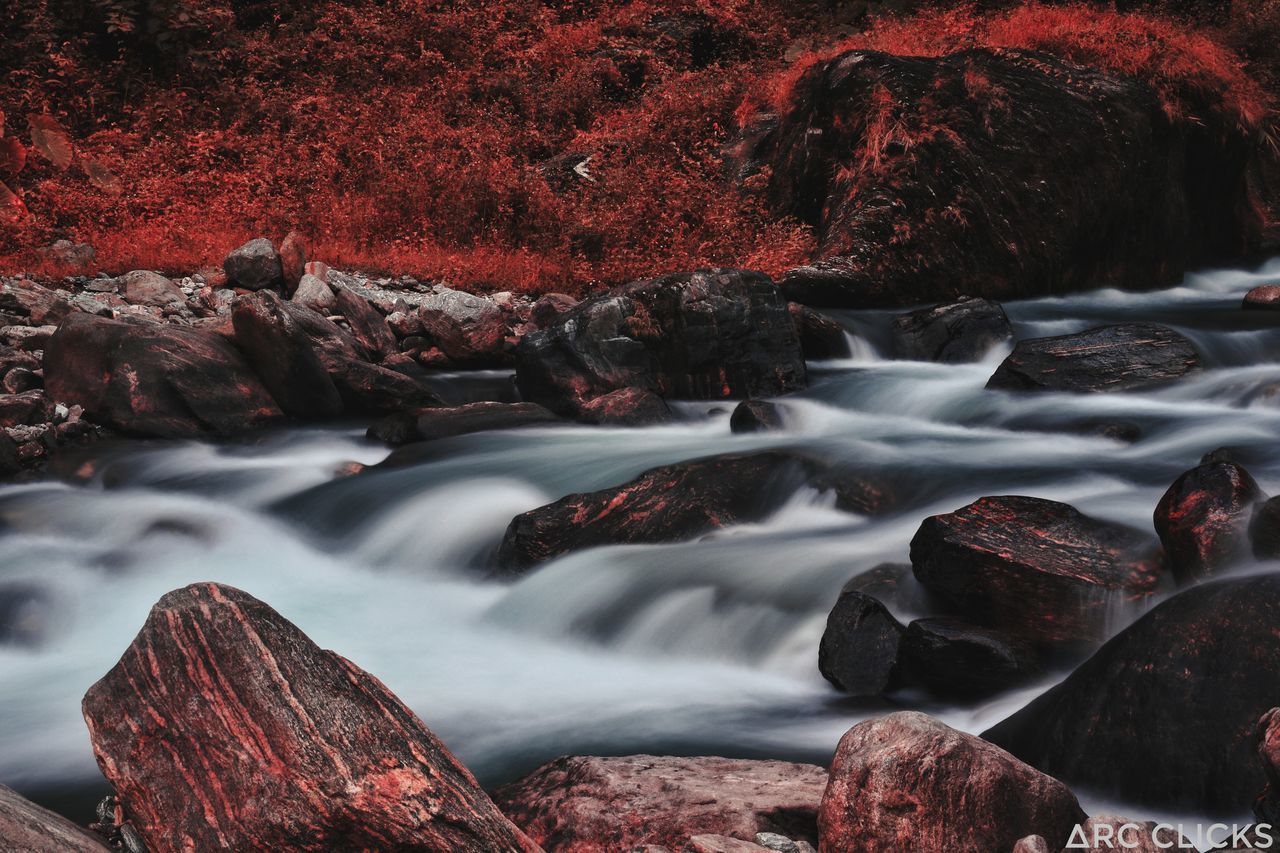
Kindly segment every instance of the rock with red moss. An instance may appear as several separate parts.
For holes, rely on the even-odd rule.
[[[843,692],[860,697],[881,696],[896,685],[904,628],[882,603],[870,595],[845,588],[829,614],[819,647],[818,666],[824,678]]]
[[[271,291],[259,291],[237,299],[231,310],[236,344],[245,355],[283,412],[289,416],[303,418],[336,416],[344,410],[342,398],[303,330],[278,295]]]
[[[555,326],[526,335],[516,350],[517,383],[524,397],[572,417],[585,402],[621,388],[633,387],[653,391],[667,398],[714,399],[777,395],[804,388],[807,379],[797,329],[781,296],[767,275],[739,270],[709,270],[635,282],[612,292],[586,301],[561,316]]]
[[[850,357],[851,353],[848,336],[843,326],[835,320],[799,303],[791,302],[788,307],[797,328],[804,357],[810,360],[824,360]]]
[[[239,434],[278,421],[282,413],[265,387],[235,348],[219,335],[175,326],[114,320],[79,313],[71,315],[58,329],[45,349],[43,365],[47,393],[54,399],[83,406],[87,419],[130,435],[176,438]]]
[[[624,484],[590,493],[570,494],[553,503],[516,516],[507,529],[497,557],[497,569],[504,573],[519,573],[536,564],[575,550],[609,544],[675,541],[692,538],[723,526],[759,519],[776,508],[812,475],[809,460],[784,452],[765,452],[756,454],[720,456],[656,468]]]
[[[920,712],[900,712],[859,724],[847,732],[837,747],[819,815],[820,851],[827,853],[878,853],[890,850],[926,850],[953,853],[987,853],[1010,850],[1019,839],[1033,834],[1049,839],[1053,851],[1063,848],[1073,827],[1086,818],[1076,798],[1065,785],[1027,765],[1000,748],[977,737],[959,732]]]
[[[999,303],[987,299],[968,298],[959,301],[905,313],[894,318],[891,327],[894,356],[901,359],[950,363],[965,363],[981,361],[991,349],[1013,339],[1013,330],[1005,311]]]
[[[1265,782],[1254,753],[1256,721],[1269,709],[1280,705],[1280,681],[1258,675],[1269,672],[1280,655],[1280,574],[1214,581],[1189,589],[1165,601],[1110,640],[1068,678],[983,735],[1049,774],[1131,803],[1208,815],[1235,815],[1254,798]]]
[[[1101,327],[1067,335],[1019,341],[988,382],[987,388],[1020,391],[1039,391],[1100,392],[1138,389],[1168,383],[1200,368],[1200,357],[1191,342],[1174,330],[1156,324],[1133,323]]]
[[[322,314],[328,314],[336,310],[337,304],[333,291],[320,277],[304,273],[291,297],[292,302]]]
[[[422,301],[417,312],[424,332],[444,354],[454,361],[466,363],[492,363],[504,360],[506,336],[509,332],[506,316],[496,303],[489,299],[460,291],[444,288],[440,288]]]
[[[1243,299],[1242,307],[1246,309],[1271,310],[1280,310],[1280,284],[1260,285],[1250,290]]]
[[[621,757],[563,757],[550,762],[523,779],[496,789],[493,797],[505,814],[532,838],[549,850],[626,850],[648,844],[679,850],[694,835],[713,834],[748,839],[760,832],[772,832],[813,843],[817,840],[816,812],[828,780],[822,767],[778,761],[756,761],[709,757],[682,758],[640,755]]]
[[[1002,496],[983,498],[952,513],[930,517],[924,521],[910,544],[914,576],[927,590],[969,620],[1035,643],[1054,644],[1094,643],[1105,639],[1112,605],[1140,601],[1155,591],[1165,568],[1156,542],[1138,530],[1086,516],[1067,504],[1032,497]]]
[[[290,231],[281,242],[279,249],[283,287],[286,295],[291,295],[296,291],[303,276],[306,272],[307,260],[307,251],[305,241],[301,234],[296,231]]]
[[[0,849],[28,853],[105,853],[110,849],[101,838],[58,815],[27,800],[6,786],[0,785]]]
[[[1250,553],[1248,529],[1255,505],[1267,498],[1245,468],[1234,462],[1211,462],[1186,471],[1165,492],[1154,512],[1154,525],[1164,547],[1171,570],[1181,584],[1219,573]]]
[[[229,287],[256,290],[281,287],[283,281],[283,270],[281,257],[270,240],[264,237],[259,237],[234,250],[224,259],[223,266]]]
[[[675,414],[665,400],[653,391],[640,388],[628,387],[602,395],[583,404],[578,414],[578,419],[587,423],[617,426],[641,426],[669,422],[675,418]]]
[[[755,123],[736,149],[737,174],[775,210],[814,226],[818,244],[813,263],[790,271],[780,281],[789,297],[804,304],[852,307],[897,306],[976,296],[1001,299],[1043,295],[1108,285],[1135,290],[1175,282],[1187,268],[1236,255],[1256,238],[1259,224],[1248,203],[1247,165],[1258,144],[1247,131],[1228,124],[1214,103],[1203,104],[1204,126],[1186,118],[1170,121],[1157,94],[1145,82],[1077,65],[1039,52],[974,49],[931,58],[852,50],[817,62],[800,74],[776,118]]]
[[[335,306],[337,310],[346,320],[354,337],[376,362],[398,352],[398,340],[383,315],[365,298],[345,287],[339,287],[334,290]]]
[[[120,662],[88,691],[82,704],[95,754],[124,811],[151,851],[254,849],[316,851],[367,849],[418,851],[532,851],[539,848],[504,818],[453,754],[380,681],[337,654],[323,650],[269,606],[236,589],[205,582],[163,596]]]

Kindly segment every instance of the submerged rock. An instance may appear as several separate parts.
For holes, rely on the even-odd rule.
[[[904,681],[922,686],[939,696],[965,699],[982,698],[1008,689],[1040,672],[1036,654],[1030,645],[1001,632],[951,618],[924,618],[912,621],[907,627],[901,645],[901,665]]]
[[[64,818],[25,799],[6,786],[0,784],[0,849],[24,853],[106,853],[110,848],[99,837]]]
[[[980,362],[992,348],[1012,340],[1014,331],[1000,303],[985,299],[970,298],[959,301],[914,311],[894,317],[891,327],[894,356],[900,359],[946,363]]]
[[[797,328],[804,358],[808,360],[822,360],[846,358],[851,355],[848,334],[840,323],[802,304],[793,302],[788,307]]]
[[[1049,774],[1135,804],[1216,816],[1235,816],[1265,783],[1254,754],[1256,721],[1280,702],[1280,682],[1258,674],[1269,672],[1280,655],[1280,574],[1204,583],[1167,600],[1110,640],[1064,681],[982,735]]]
[[[889,691],[897,680],[904,628],[881,603],[870,595],[846,589],[841,594],[829,614],[819,647],[818,666],[823,677],[843,692],[860,697],[880,696]]]
[[[150,851],[249,849],[316,851],[371,849],[414,851],[535,851],[537,847],[505,819],[456,758],[380,681],[333,652],[322,650],[271,608],[239,590],[206,582],[169,593],[159,601],[123,659],[85,694],[83,708],[98,763]]]
[[[1181,584],[1218,574],[1249,553],[1248,525],[1255,505],[1266,499],[1258,485],[1244,468],[1233,462],[1211,462],[1192,469],[1180,476],[1163,495],[1154,513],[1154,525],[1163,544],[1172,573]]]
[[[1019,341],[988,382],[987,388],[1022,391],[1042,390],[1081,392],[1096,392],[1138,389],[1169,382],[1199,368],[1201,359],[1190,341],[1168,327],[1143,322],[1100,327],[1074,334]]]
[[[1073,827],[1086,818],[1074,795],[1065,785],[1025,764],[998,747],[979,738],[952,729],[918,712],[900,712],[859,724],[845,733],[837,748],[818,819],[823,853],[880,853],[891,850],[946,851],[950,853],[991,853],[1010,850],[1022,837],[1033,834],[1049,839],[1054,851],[1063,848]]]
[[[822,767],[778,761],[756,761],[709,757],[682,758],[640,755],[621,757],[562,757],[548,763],[525,778],[496,789],[493,799],[510,819],[547,850],[625,850],[648,844],[679,851],[693,835],[718,835],[750,840],[759,832],[771,832],[812,843],[817,843],[817,810],[827,783],[827,773]]]
[[[734,433],[746,433],[783,430],[785,421],[782,407],[770,401],[748,400],[737,405],[730,418],[730,430]]]

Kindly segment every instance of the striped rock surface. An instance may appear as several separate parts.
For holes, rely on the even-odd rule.
[[[455,757],[381,682],[337,654],[321,649],[268,605],[239,590],[205,582],[164,595],[119,663],[85,695],[83,709],[99,764],[152,853],[181,850],[308,851],[391,849],[406,851],[533,851],[539,848],[507,821]]]

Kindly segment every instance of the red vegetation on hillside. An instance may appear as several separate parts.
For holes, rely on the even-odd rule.
[[[775,273],[806,259],[814,244],[807,226],[777,219],[730,185],[721,154],[736,132],[738,110],[786,92],[788,59],[801,55],[794,69],[829,53],[826,34],[839,31],[826,6],[768,0],[643,0],[622,4],[493,0],[461,2],[325,0],[311,4],[235,3],[225,0],[37,0],[0,12],[0,26],[14,34],[0,68],[10,86],[0,89],[0,217],[0,268],[31,268],[42,263],[36,250],[60,237],[89,241],[103,269],[149,267],[178,272],[206,266],[252,235],[309,234],[315,255],[340,265],[445,279],[478,288],[582,291],[636,277],[706,265],[748,266]],[[1151,80],[1172,114],[1188,114],[1209,102],[1250,128],[1262,121],[1267,101],[1234,56],[1209,36],[1161,19],[1077,6],[1027,6],[982,16],[967,8],[880,21],[832,49],[863,47],[910,53],[936,53],[973,45],[1031,47]],[[62,127],[71,149],[59,147]]]

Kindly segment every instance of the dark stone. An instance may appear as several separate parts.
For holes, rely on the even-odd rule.
[[[544,407],[529,403],[477,402],[455,407],[424,408],[393,414],[373,425],[368,432],[369,438],[396,444],[435,440],[484,431],[513,429],[527,426],[561,423],[561,419]]]
[[[579,411],[578,419],[587,423],[614,426],[642,426],[669,422],[676,417],[665,400],[654,392],[646,389],[628,387],[605,394],[583,403]]]
[[[568,295],[558,293],[548,293],[538,298],[533,304],[530,310],[530,323],[534,329],[542,329],[554,325],[560,316],[578,305],[580,301]]]
[[[281,263],[282,279],[285,293],[290,296],[294,294],[306,272],[307,260],[307,252],[305,242],[301,235],[295,231],[290,231],[281,242],[279,252]]]
[[[145,270],[135,270],[120,276],[116,281],[119,294],[126,301],[132,304],[163,308],[170,305],[182,305],[186,303],[186,297],[180,288],[170,279],[156,272]]]
[[[384,414],[408,407],[430,407],[440,405],[440,399],[426,385],[400,372],[362,361],[355,360],[335,365],[330,374],[348,413]]]
[[[1270,284],[1256,287],[1250,290],[1244,298],[1242,307],[1246,309],[1271,310],[1280,310],[1280,285]]]
[[[1097,392],[1136,389],[1169,382],[1199,368],[1200,358],[1191,342],[1173,330],[1154,324],[1134,323],[1095,328],[1075,334],[1019,341],[988,382],[987,388],[1022,391],[1041,390],[1081,392]]]
[[[1248,527],[1254,506],[1266,498],[1254,480],[1244,468],[1233,462],[1211,462],[1192,469],[1180,476],[1163,495],[1154,512],[1154,525],[1164,547],[1169,565],[1178,583],[1186,583],[1219,574],[1249,553]]]
[[[873,516],[881,514],[891,508],[895,501],[895,496],[881,478],[868,476],[856,471],[835,467],[817,472],[808,482],[809,486],[821,492],[834,492],[836,508],[845,512]]]
[[[1159,96],[1146,83],[1035,52],[973,49],[935,57],[900,56],[854,50],[816,61],[799,75],[775,121],[752,124],[733,154],[737,174],[772,210],[813,226],[818,244],[813,263],[790,271],[779,282],[789,298],[806,304],[846,307],[904,306],[974,296],[1008,300],[1112,285],[1124,289],[1154,288],[1177,281],[1188,268],[1233,257],[1256,241],[1261,223],[1250,207],[1248,164],[1260,149],[1250,132],[1218,119],[1169,118]],[[1196,116],[1222,116],[1206,91]]]
[[[966,699],[981,698],[1010,688],[1038,673],[1037,656],[1031,646],[1004,633],[952,618],[926,618],[915,620],[907,626],[901,649],[903,680],[922,685],[939,696]]]
[[[120,662],[85,694],[83,709],[97,761],[133,825],[151,851],[234,849],[317,851],[370,849],[413,851],[533,851],[539,849],[503,817],[468,772],[426,726],[378,680],[335,653],[321,649],[269,606],[238,590],[206,582],[169,593],[160,600]]]
[[[806,372],[797,332],[783,299],[769,278],[759,273],[729,270],[709,270],[632,283],[607,295],[589,299],[561,316],[553,326],[524,336],[516,350],[516,381],[524,398],[566,415],[575,416],[583,403],[616,390],[631,387],[652,391],[668,398],[713,399],[778,395],[805,387]]]
[[[967,363],[981,361],[992,348],[1012,340],[1014,331],[1000,303],[980,298],[969,298],[960,301],[905,313],[894,318],[891,327],[894,356],[899,359],[948,363]]]
[[[384,317],[368,300],[345,287],[338,287],[333,290],[337,309],[346,320],[356,341],[368,352],[375,361],[379,361],[398,352],[399,347],[397,338]]]
[[[916,579],[929,591],[970,621],[1037,643],[1056,644],[1091,643],[1105,639],[1113,603],[1140,601],[1155,591],[1164,568],[1156,542],[1136,529],[1088,517],[1069,505],[1029,496],[984,497],[958,511],[925,519],[911,543],[911,558]]]
[[[0,395],[0,427],[11,427],[21,425],[34,425],[49,422],[54,415],[54,404],[41,389],[21,393]]]
[[[24,467],[17,443],[6,433],[0,430],[0,477],[9,477],[21,471]]]
[[[227,286],[251,290],[281,287],[283,281],[282,259],[269,239],[260,237],[252,240],[233,251],[224,260],[223,267],[227,277]]]
[[[1249,535],[1254,556],[1259,559],[1280,559],[1280,495],[1269,499],[1255,507],[1249,526]]]
[[[819,647],[818,666],[825,679],[844,692],[859,697],[881,696],[895,686],[904,628],[879,601],[868,595],[854,591],[843,591],[829,614]]]
[[[1050,840],[1053,850],[1061,850],[1074,826],[1086,818],[1070,789],[980,738],[954,730],[919,712],[900,712],[861,723],[848,731],[837,747],[819,814],[819,829],[823,851],[945,851],[949,853],[994,853],[1011,850],[1020,838],[1034,834]]]
[[[106,853],[111,849],[98,837],[68,820],[22,797],[8,787],[0,785],[0,849],[17,853]]]
[[[343,401],[305,332],[277,294],[270,291],[260,291],[237,299],[231,308],[236,343],[284,413],[297,418],[333,417],[343,412]]]
[[[738,404],[730,417],[730,428],[732,433],[749,433],[782,430],[785,425],[782,407],[772,402],[755,400],[748,400]]]
[[[1186,813],[1235,818],[1264,785],[1254,752],[1256,722],[1267,710],[1280,704],[1280,682],[1263,674],[1271,672],[1280,653],[1280,574],[1203,583],[1165,601],[1105,644],[1071,676],[983,735],[1049,774],[1131,803]]]
[[[826,360],[850,357],[851,352],[846,331],[840,323],[800,303],[792,302],[787,306],[797,328],[804,358],[808,360]]]
[[[278,421],[282,412],[237,350],[219,335],[168,325],[133,323],[74,313],[59,327],[44,353],[44,371],[47,393],[54,399],[83,406],[89,419],[127,434],[171,438],[237,434]]]

